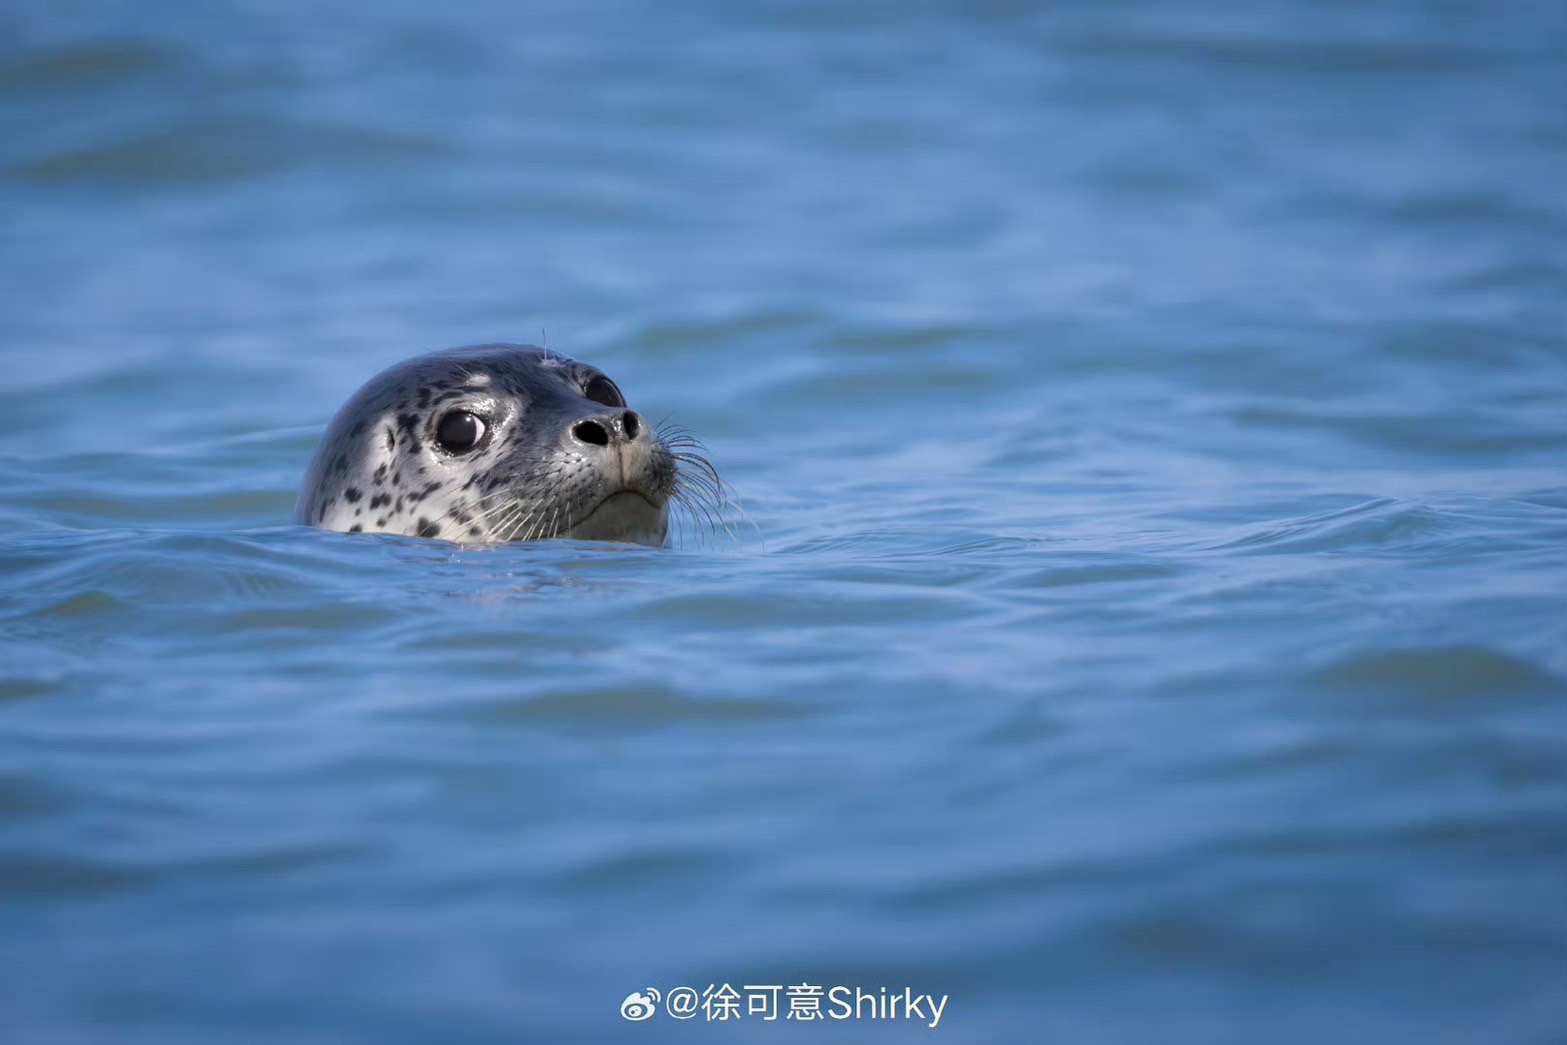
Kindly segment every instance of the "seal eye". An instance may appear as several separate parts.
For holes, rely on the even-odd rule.
[[[487,430],[485,422],[474,414],[464,411],[455,411],[443,417],[439,423],[436,433],[436,440],[442,448],[451,453],[458,454],[465,453],[475,448],[483,438]]]
[[[626,406],[625,399],[616,385],[606,377],[602,375],[596,375],[589,379],[584,388],[584,394],[586,398],[606,406],[621,408]]]

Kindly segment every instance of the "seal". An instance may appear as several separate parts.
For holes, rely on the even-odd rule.
[[[373,377],[350,398],[329,425],[303,481],[297,508],[299,522],[332,531],[391,533],[470,545],[562,537],[664,546],[668,542],[670,505],[684,506],[694,518],[722,499],[722,482],[692,436],[677,429],[656,430],[629,407],[618,386],[597,368],[527,344],[491,344],[440,351],[408,360]]]

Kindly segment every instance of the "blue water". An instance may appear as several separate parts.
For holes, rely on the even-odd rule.
[[[1567,1036],[1567,5],[1523,2],[841,2],[324,5],[285,0],[120,5],[19,0],[0,14],[0,1042],[23,1043],[770,1041],[1547,1043]],[[534,341],[605,368],[641,412],[691,428],[740,495],[723,531],[686,531],[671,550],[556,542],[492,549],[316,532],[292,524],[295,488],[326,420],[371,373],[420,351],[490,340]],[[633,991],[816,985],[949,996],[939,1027],[906,1020],[621,1019]]]

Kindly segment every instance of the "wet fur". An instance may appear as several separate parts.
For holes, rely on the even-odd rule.
[[[567,536],[664,545],[668,536],[668,510],[672,504],[703,524],[715,524],[725,487],[693,438],[682,430],[642,425],[634,438],[621,438],[613,448],[589,447],[569,437],[572,426],[587,419],[613,423],[630,407],[607,407],[583,394],[598,369],[532,346],[500,344],[449,350],[406,361],[372,378],[345,405],[327,429],[302,486],[297,515],[302,523],[343,532],[379,532],[478,544]],[[490,429],[477,448],[462,456],[446,452],[435,440],[436,426],[447,413],[461,408],[485,418]]]

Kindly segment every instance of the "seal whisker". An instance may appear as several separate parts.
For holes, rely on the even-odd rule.
[[[676,451],[672,455],[679,466],[689,466],[689,469],[682,468],[682,474],[690,474],[690,469],[708,478],[716,484],[722,485],[723,480],[713,465],[702,455],[688,451]]]
[[[532,501],[507,496],[482,512],[475,518],[475,522],[489,522],[494,532],[504,532],[510,525],[514,518],[527,512]]]
[[[655,428],[658,435],[664,438],[695,438],[694,432],[685,426],[672,423],[662,423]]]
[[[678,491],[672,496],[671,503],[676,510],[672,515],[672,519],[680,528],[680,536],[683,542],[687,536],[686,532],[688,524],[694,532],[701,533],[705,532],[705,528],[695,526],[695,517],[691,508],[686,502],[682,494]]]
[[[516,531],[526,541],[542,538],[546,532],[546,517],[549,506],[541,505],[535,510],[530,512],[519,524]]]
[[[705,544],[714,529],[710,520],[704,521],[698,510],[682,499],[676,503],[680,509],[680,514],[683,519],[689,520],[692,534],[696,535],[700,543]]]
[[[705,450],[705,445],[688,429],[679,426],[667,425],[657,429],[656,434],[669,445],[679,443],[696,446]]]
[[[683,464],[695,464],[695,468],[681,471],[681,480],[693,488],[702,489],[711,499],[715,508],[720,510],[731,505],[743,514],[743,510],[734,494],[732,487],[725,481],[709,463],[701,459],[694,461],[681,459]]]
[[[527,512],[527,505],[523,502],[515,502],[503,506],[499,516],[489,521],[489,531],[494,541],[498,543],[502,543],[511,539],[513,528],[516,520]]]
[[[526,532],[528,539],[532,537],[534,528],[545,509],[545,505],[534,502],[520,502],[514,512],[507,517],[505,525],[498,529],[505,534],[506,541],[516,540]]]
[[[709,475],[699,472],[692,471],[681,473],[677,482],[693,488],[699,488],[704,490],[716,500],[722,499],[722,490],[719,484]]]
[[[487,506],[481,508],[475,517],[475,521],[484,521],[492,519],[498,514],[523,502],[511,495],[509,491],[503,491],[488,495],[479,502],[481,506],[488,502]]]
[[[752,520],[732,487],[705,458],[686,455],[676,455],[682,459],[682,464],[691,463],[697,466],[696,470],[682,470],[681,478],[694,484],[699,478],[706,483],[704,489],[712,503],[713,510],[723,519],[728,510],[733,510],[746,523],[759,533],[761,528]],[[726,521],[720,521],[720,526],[738,545],[739,537]]]
[[[711,485],[716,489],[722,489],[725,484],[718,472],[705,459],[686,453],[675,454],[678,463],[683,466],[683,474],[689,478],[699,478]]]
[[[549,500],[542,498],[534,498],[522,504],[518,513],[514,516],[509,528],[508,540],[517,540],[530,541],[547,535],[545,521],[551,506]]]
[[[525,498],[519,497],[511,489],[504,489],[489,495],[486,499],[493,499],[497,502],[482,513],[479,519],[490,522],[492,532],[499,536],[501,542],[513,540],[523,529],[531,524],[535,515],[540,514],[547,501],[541,497]]]
[[[733,538],[733,533],[721,520],[721,505],[716,496],[708,491],[684,483],[677,485],[673,500],[689,513],[694,524],[701,521],[697,514],[706,519],[706,527],[709,531],[724,530]]]
[[[541,512],[540,527],[537,535],[538,539],[557,536],[559,532],[558,522],[561,510],[558,504],[546,517]]]
[[[547,500],[535,499],[524,504],[511,523],[508,540],[521,540],[526,541],[539,539],[547,535],[545,527],[545,518],[551,506]]]

